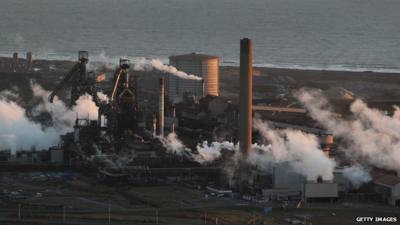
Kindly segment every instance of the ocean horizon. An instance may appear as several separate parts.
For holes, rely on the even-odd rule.
[[[254,42],[254,66],[280,68],[330,70],[387,72],[400,72],[400,26],[398,26],[398,13],[400,9],[400,1],[392,0],[256,0],[247,1],[243,0],[121,0],[117,2],[104,0],[72,0],[68,1],[56,0],[0,0],[0,55],[9,57],[16,51],[24,58],[27,51],[31,51],[35,59],[76,60],[78,50],[88,50],[92,61],[102,61],[105,54],[111,61],[116,61],[121,57],[126,57],[134,60],[140,58],[157,58],[167,63],[168,56],[193,52],[215,55],[221,57],[221,65],[237,66],[239,61],[239,40],[244,37],[252,38]]]

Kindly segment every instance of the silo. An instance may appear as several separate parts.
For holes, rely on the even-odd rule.
[[[175,67],[179,70],[183,71],[189,74],[193,74],[202,77],[204,81],[204,86],[198,81],[192,81],[188,80],[184,81],[183,80],[179,80],[176,85],[179,86],[179,89],[189,89],[203,88],[203,92],[202,96],[210,95],[215,96],[219,96],[219,57],[209,55],[192,53],[190,54],[180,55],[174,56],[170,56],[169,60],[171,65]]]

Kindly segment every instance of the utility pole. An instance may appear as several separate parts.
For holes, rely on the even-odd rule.
[[[20,221],[21,219],[21,204],[18,204],[18,217]]]
[[[158,218],[158,209],[156,209],[156,225],[160,224],[159,223]]]
[[[108,211],[108,224],[111,224],[111,207],[109,202]]]
[[[204,217],[204,225],[207,225],[207,212],[205,212]]]
[[[65,225],[66,221],[66,206],[63,206],[63,222]]]

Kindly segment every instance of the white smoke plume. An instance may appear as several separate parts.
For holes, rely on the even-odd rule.
[[[346,119],[340,118],[335,115],[329,107],[329,103],[319,90],[305,90],[303,89],[294,94],[302,102],[309,112],[312,118],[329,130],[333,132],[334,136],[341,138],[345,141],[347,146],[339,149],[345,152],[349,158],[365,163],[386,169],[400,171],[400,113],[398,107],[395,107],[395,112],[393,116],[388,116],[379,110],[369,108],[362,100],[357,100],[352,103],[350,109],[353,114],[352,118]]]
[[[309,180],[316,180],[320,175],[326,180],[333,180],[333,171],[336,165],[335,161],[324,154],[320,147],[317,137],[311,134],[307,134],[297,130],[286,129],[284,130],[275,130],[259,119],[254,119],[254,128],[259,131],[262,136],[264,144],[253,144],[253,148],[254,152],[253,156],[248,158],[248,162],[256,166],[261,169],[266,169],[275,164],[286,163],[290,166],[293,171],[303,175]],[[234,159],[237,160],[239,155],[239,145],[228,141],[220,142],[210,142],[205,141],[196,145],[197,153],[194,153],[182,143],[173,132],[166,137],[158,137],[169,152],[181,155],[186,154],[190,155],[193,159],[202,164],[214,161],[221,158],[223,150],[234,152]]]
[[[167,150],[169,153],[173,153],[178,155],[191,154],[191,150],[184,145],[181,140],[180,141],[175,133],[171,133],[166,136],[167,137],[158,136],[158,138],[163,145]]]
[[[359,165],[355,165],[353,166],[344,168],[343,171],[343,176],[351,181],[351,182],[355,188],[359,188],[362,184],[370,182],[372,179],[370,175],[364,168]]]
[[[134,66],[134,70],[141,71],[149,71],[156,70],[172,74],[183,79],[194,80],[202,80],[202,78],[198,76],[192,74],[188,74],[184,72],[179,70],[172,66],[163,64],[161,60],[157,59],[153,59],[149,61],[150,60],[140,59]]]
[[[98,57],[99,61],[106,67],[104,68],[112,68],[116,66],[116,64],[111,62],[111,60],[104,49],[102,49],[101,52]]]
[[[13,99],[9,99],[9,92],[5,91],[0,93],[0,150],[10,150],[14,152],[18,150],[28,150],[32,148],[41,149],[46,149],[59,143],[59,136],[72,130],[77,114],[83,117],[89,116],[92,119],[97,119],[97,108],[90,96],[82,96],[77,100],[76,105],[73,109],[68,109],[61,101],[56,99],[53,104],[48,103],[47,98],[49,92],[45,90],[39,85],[32,83],[31,86],[34,96],[40,99],[40,103],[31,110],[33,116],[38,115],[43,112],[49,113],[51,117],[52,123],[50,127],[45,127],[27,117],[27,110],[21,106]],[[13,94],[13,97],[18,97],[18,94]]]
[[[302,131],[289,129],[277,130],[272,129],[267,123],[262,121],[259,119],[254,119],[253,126],[261,135],[264,140],[264,145],[253,145],[255,152],[252,159],[257,165],[276,163],[288,163],[293,170],[294,171],[303,175],[309,180],[315,180],[321,175],[324,180],[333,180],[333,171],[336,165],[335,161],[324,154],[320,147],[317,137],[315,135],[303,133]]]
[[[247,159],[249,163],[256,166],[261,169],[267,169],[276,164],[287,163],[294,172],[304,175],[309,180],[316,180],[320,175],[326,180],[333,180],[333,171],[336,165],[335,161],[326,156],[321,149],[317,137],[311,134],[307,134],[297,130],[286,129],[284,130],[275,130],[259,119],[255,119],[253,123],[254,129],[260,132],[263,139],[263,144],[252,144],[254,154]],[[198,155],[194,155],[194,159],[201,163],[213,161],[221,157],[222,150],[234,151],[236,156],[239,152],[239,145],[231,142],[205,142],[197,145],[197,149]],[[237,160],[237,156],[233,158]]]
[[[102,49],[100,53],[97,55],[93,55],[92,57],[89,53],[89,61],[87,65],[87,70],[90,71],[103,71],[106,69],[111,69],[115,68],[118,64],[116,59],[113,59],[109,57],[104,49]]]
[[[92,120],[97,120],[98,116],[98,108],[90,95],[86,94],[78,98],[75,105],[72,109],[68,109],[62,101],[56,98],[54,99],[53,103],[48,102],[49,91],[43,89],[40,85],[31,82],[31,86],[34,96],[42,99],[41,103],[34,108],[33,112],[39,113],[44,111],[48,112],[52,115],[52,119],[58,124],[65,124],[69,127],[74,124],[76,117],[89,119]]]
[[[198,155],[194,156],[195,160],[201,163],[205,163],[208,162],[213,161],[221,157],[221,154],[222,150],[226,150],[237,151],[238,149],[238,145],[236,145],[231,142],[226,141],[222,142],[213,142],[209,144],[206,140],[202,144],[198,144],[196,148],[197,148]]]
[[[179,155],[188,155],[196,161],[203,164],[207,162],[211,162],[221,157],[221,151],[225,149],[226,150],[236,151],[239,148],[231,142],[213,142],[209,144],[207,141],[198,144],[196,148],[198,153],[194,153],[191,149],[185,146],[175,133],[170,133],[165,137],[157,136],[157,137],[169,153],[173,153]]]
[[[17,150],[23,149],[28,150],[34,147],[39,149],[46,148],[53,145],[57,144],[58,140],[58,135],[57,130],[53,128],[49,128],[43,129],[40,124],[35,123],[31,121],[26,117],[26,113],[25,109],[20,106],[15,102],[0,97],[0,150],[11,150],[13,153]]]
[[[97,96],[100,101],[107,103],[109,102],[109,97],[105,94],[102,92],[97,92]]]

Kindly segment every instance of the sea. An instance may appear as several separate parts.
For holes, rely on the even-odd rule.
[[[28,51],[32,51],[34,58],[55,59],[77,59],[78,50],[88,50],[91,60],[116,60],[120,57],[127,57],[133,60],[143,58],[158,58],[168,63],[168,56],[195,52],[220,56],[222,65],[239,65],[239,40],[245,36],[254,40],[254,64],[260,66],[284,68],[400,72],[400,0],[0,0],[0,56],[10,56],[14,51],[24,55]]]

